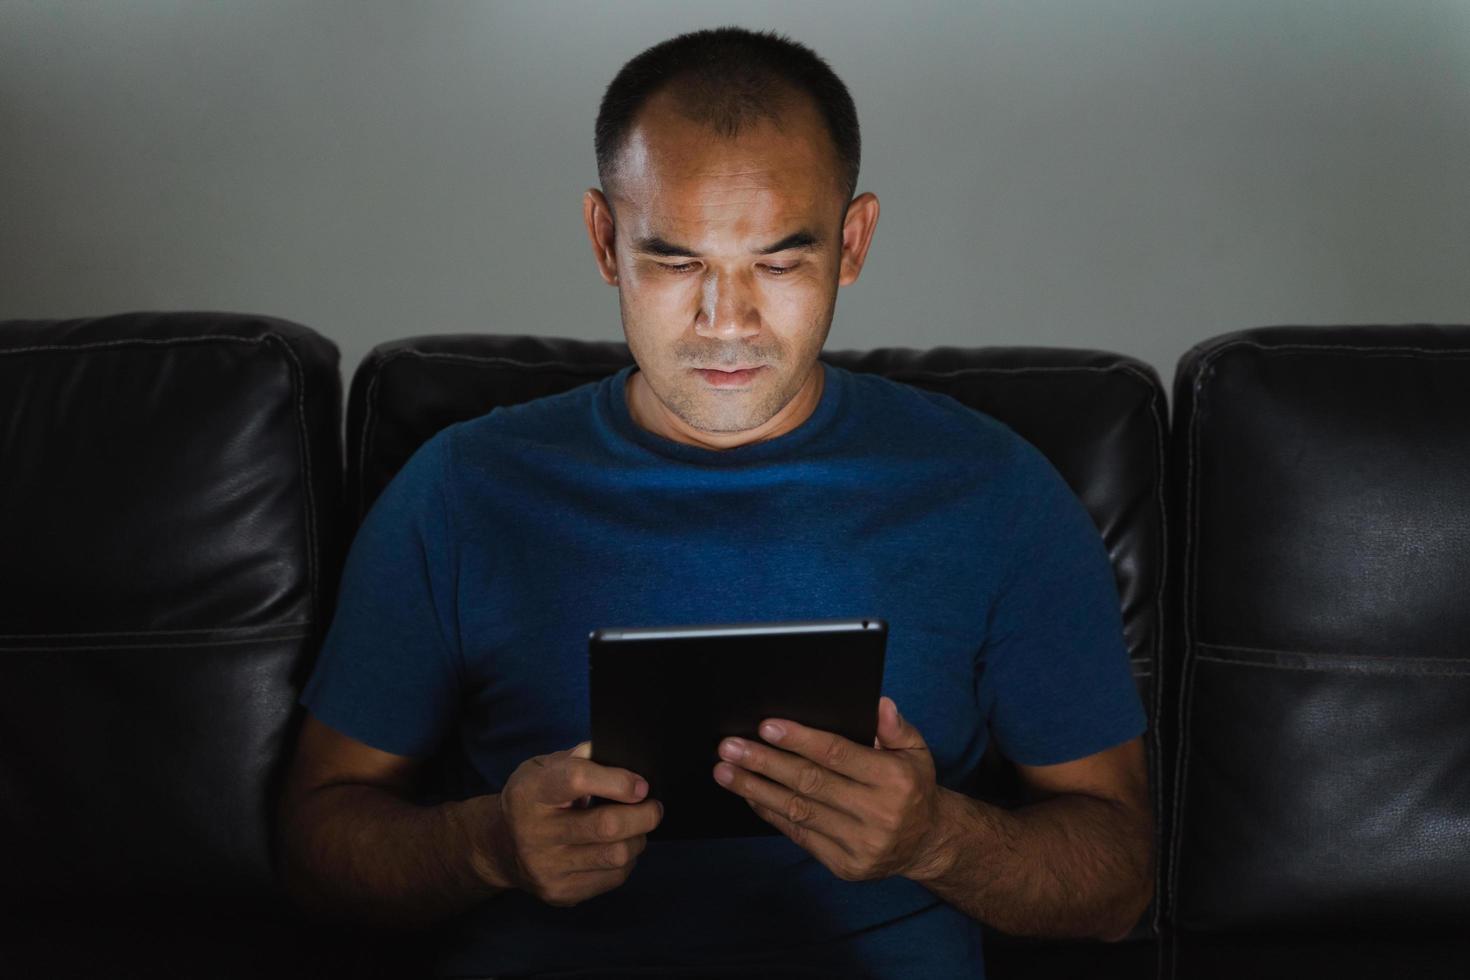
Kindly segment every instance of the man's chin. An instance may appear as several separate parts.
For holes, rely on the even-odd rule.
[[[741,410],[731,411],[735,406],[730,405],[718,406],[721,400],[728,402],[736,398],[751,399],[750,392],[738,394],[717,394],[712,397],[707,394],[695,395],[691,400],[692,405],[708,407],[710,402],[715,402],[715,406],[710,406],[710,410],[698,410],[687,413],[680,413],[681,420],[692,429],[713,435],[731,435],[750,431],[766,423],[772,415],[759,411],[759,405],[741,406]]]
[[[765,419],[715,417],[713,418],[683,418],[685,423],[697,431],[711,435],[734,435],[751,431],[764,423]]]

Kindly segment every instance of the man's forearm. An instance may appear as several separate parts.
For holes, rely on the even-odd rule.
[[[427,807],[408,802],[383,789],[364,785],[337,785],[319,789],[297,804],[282,835],[284,879],[295,900],[314,915],[329,919],[412,928],[428,926],[509,888],[502,874],[479,863],[475,835],[490,833],[499,817],[498,797],[494,794]]]
[[[1022,936],[1121,939],[1133,927],[1152,894],[1152,830],[1108,800],[1073,794],[1060,795],[1010,811],[941,787],[941,819],[932,862],[910,876],[966,914],[1004,932]]]

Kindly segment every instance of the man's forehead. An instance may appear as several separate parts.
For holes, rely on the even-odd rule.
[[[769,188],[757,189],[710,190],[709,194],[660,192],[643,201],[622,201],[618,206],[618,233],[636,250],[661,255],[691,254],[723,250],[768,253],[791,248],[822,246],[830,218],[821,198],[804,195],[796,196]]]
[[[764,118],[749,121],[735,137],[727,137],[677,111],[666,96],[652,98],[638,116],[620,152],[612,190],[634,210],[669,212],[675,221],[715,211],[744,210],[777,206],[803,211],[822,206],[837,190],[835,153],[814,108],[801,102],[787,108],[780,123]]]

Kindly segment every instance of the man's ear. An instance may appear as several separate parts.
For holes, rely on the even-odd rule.
[[[602,191],[596,188],[589,188],[583,196],[584,221],[601,276],[608,284],[616,284],[618,280],[615,251],[615,229],[611,208]]]
[[[877,196],[869,192],[858,196],[848,205],[842,228],[842,241],[838,284],[847,285],[857,281],[866,258],[873,233],[879,217],[879,204]]]

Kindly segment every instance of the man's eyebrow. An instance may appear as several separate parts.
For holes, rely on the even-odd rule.
[[[758,250],[758,254],[770,254],[790,250],[813,250],[821,245],[821,239],[810,231],[804,229],[790,235],[768,247]]]
[[[665,257],[690,257],[698,254],[689,247],[670,242],[657,235],[641,237],[634,244],[634,250],[640,253],[649,254]],[[792,234],[769,246],[757,250],[757,254],[767,255],[794,249],[813,250],[821,245],[821,238],[810,231],[803,229]]]
[[[692,256],[696,253],[691,249],[671,243],[659,236],[644,236],[635,242],[633,249],[637,252],[667,257],[675,257]]]

